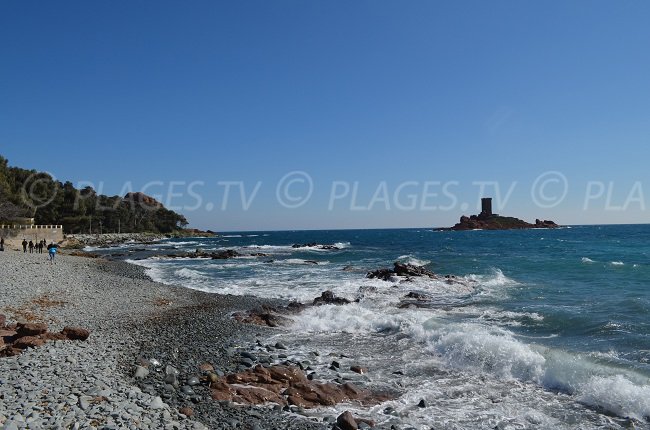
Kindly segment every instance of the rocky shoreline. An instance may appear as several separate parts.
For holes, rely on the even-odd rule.
[[[0,297],[0,313],[7,314],[7,324],[31,322],[48,323],[52,332],[69,325],[86,327],[91,333],[85,342],[51,341],[40,347],[25,349],[19,356],[0,358],[0,424],[6,428],[148,428],[200,429],[204,428],[291,429],[318,429],[326,426],[300,415],[299,409],[283,411],[281,406],[240,406],[229,401],[213,401],[209,387],[195,380],[202,376],[200,366],[208,362],[217,376],[235,373],[250,368],[243,361],[242,351],[256,346],[269,328],[243,324],[232,319],[230,314],[270,303],[252,297],[224,296],[158,284],[148,279],[142,268],[125,263],[60,255],[52,266],[41,255],[6,252],[1,255],[0,276],[7,291]]]
[[[66,248],[71,249],[77,249],[89,246],[103,248],[114,246],[126,243],[143,244],[151,243],[166,239],[173,238],[213,237],[218,234],[209,230],[205,231],[194,229],[187,229],[167,234],[157,233],[115,233],[93,234],[66,234],[62,245]]]
[[[165,239],[166,235],[154,233],[109,233],[105,234],[69,234],[65,236],[63,246],[68,249],[83,248],[87,246],[98,247],[108,247],[128,243],[143,243],[141,244],[151,243]]]

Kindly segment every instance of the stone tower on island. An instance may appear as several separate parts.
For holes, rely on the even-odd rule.
[[[480,214],[479,215],[480,218],[488,218],[492,216],[493,215],[492,208],[492,198],[481,198],[481,206],[482,210]]]

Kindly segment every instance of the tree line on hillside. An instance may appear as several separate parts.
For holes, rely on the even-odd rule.
[[[69,180],[64,183],[53,179],[49,174],[7,165],[9,161],[0,155],[0,223],[8,223],[18,218],[35,218],[35,223],[62,225],[65,233],[133,232],[145,232],[168,233],[184,228],[188,223],[184,216],[168,209],[154,199],[141,193],[128,193],[125,197],[100,195],[91,186],[78,190]]]

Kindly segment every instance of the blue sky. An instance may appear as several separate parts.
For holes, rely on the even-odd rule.
[[[109,195],[142,188],[185,213],[193,226],[218,230],[445,226],[453,224],[462,213],[475,213],[482,182],[488,195],[512,193],[498,211],[527,219],[548,218],[564,224],[648,222],[650,207],[650,32],[650,3],[640,2],[572,1],[568,2],[302,1],[186,2],[2,2],[0,8],[0,152],[14,165],[48,171],[59,179],[90,185]],[[302,182],[280,181],[293,171]]]

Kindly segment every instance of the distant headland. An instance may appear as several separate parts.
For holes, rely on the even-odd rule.
[[[534,224],[529,223],[518,218],[512,217],[501,216],[492,212],[492,198],[481,198],[482,208],[481,214],[468,216],[461,216],[460,221],[452,227],[446,228],[437,228],[436,231],[454,231],[475,230],[479,229],[484,230],[505,230],[520,229],[557,228],[560,226],[553,221],[536,219]]]

